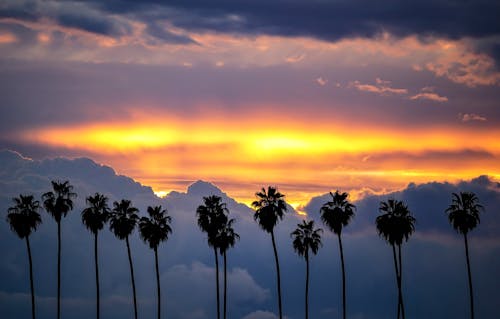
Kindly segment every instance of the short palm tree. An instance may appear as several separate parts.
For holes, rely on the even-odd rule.
[[[99,280],[98,257],[98,232],[102,230],[109,217],[110,210],[107,203],[108,198],[102,194],[96,193],[94,196],[88,196],[86,200],[88,207],[83,210],[81,215],[82,221],[86,228],[92,232],[94,236],[94,253],[96,288],[96,318],[99,319],[100,315],[100,297]]]
[[[42,197],[44,208],[55,220],[57,224],[58,240],[58,253],[57,274],[58,278],[57,285],[57,319],[60,319],[60,308],[61,286],[60,274],[61,272],[61,219],[67,215],[73,208],[73,200],[76,196],[76,193],[73,193],[73,186],[69,184],[69,181],[61,182],[53,181],[51,182],[53,190],[43,194]]]
[[[346,319],[346,297],[345,270],[343,249],[341,235],[342,229],[350,222],[354,215],[354,211],[356,207],[347,200],[349,194],[344,192],[340,194],[338,190],[334,193],[329,192],[332,197],[332,201],[329,201],[320,208],[321,219],[328,228],[338,236],[338,240],[341,260],[342,278],[343,311],[343,318]]]
[[[171,225],[171,218],[168,214],[167,211],[160,206],[153,207],[149,206],[147,210],[149,217],[142,217],[139,221],[139,227],[140,235],[144,242],[148,243],[151,249],[153,249],[155,256],[156,275],[157,283],[157,309],[158,319],[160,319],[161,309],[161,299],[158,256],[157,250],[160,243],[167,240],[172,230]]]
[[[216,268],[216,284],[217,318],[220,319],[220,306],[219,283],[219,269],[217,249],[218,247],[217,237],[222,228],[227,222],[227,215],[229,212],[225,203],[222,202],[222,198],[216,195],[212,195],[207,197],[203,197],[204,205],[199,206],[196,211],[198,225],[203,232],[207,233],[207,240],[209,247],[212,247],[214,252]]]
[[[129,241],[129,237],[134,230],[138,222],[139,218],[137,214],[139,210],[135,207],[133,207],[131,201],[123,199],[119,202],[115,201],[113,204],[113,208],[109,218],[110,229],[118,239],[127,241],[126,242],[129,264],[133,294],[134,314],[134,318],[137,319],[137,310],[136,291],[134,275],[134,271]]]
[[[286,203],[284,199],[284,195],[278,192],[277,188],[269,186],[267,192],[264,187],[260,192],[256,193],[257,200],[252,203],[252,205],[256,210],[254,218],[263,230],[271,234],[271,238],[274,252],[276,266],[277,276],[278,303],[279,309],[279,318],[283,319],[281,296],[281,290],[280,271],[278,254],[275,241],[274,229],[278,222],[282,220],[287,209]]]
[[[309,281],[309,251],[311,251],[315,256],[322,245],[321,241],[321,237],[322,229],[314,229],[314,221],[307,221],[303,220],[302,224],[298,224],[297,227],[291,234],[293,238],[293,246],[298,255],[304,257],[306,264],[306,272],[305,295],[305,318],[308,319],[308,303]]]
[[[463,234],[465,247],[468,276],[469,289],[470,303],[471,319],[474,319],[474,310],[473,291],[468,244],[468,240],[467,233],[472,230],[480,223],[480,212],[485,209],[478,203],[479,199],[473,192],[460,192],[460,194],[452,193],[452,203],[446,211],[450,222],[455,230],[460,233]]]
[[[13,198],[14,206],[8,208],[7,220],[10,225],[11,230],[17,234],[19,238],[26,239],[27,250],[28,254],[30,275],[31,301],[32,307],[32,318],[35,319],[35,296],[34,291],[33,268],[32,258],[29,237],[31,234],[42,222],[41,217],[38,211],[40,208],[40,203],[34,199],[33,195],[21,195],[17,198]]]
[[[236,242],[240,237],[234,230],[232,226],[234,222],[234,219],[229,219],[223,226],[219,232],[216,239],[218,248],[220,252],[223,257],[224,269],[224,287],[223,310],[223,318],[226,319],[227,311],[227,258],[226,254],[228,249],[234,246]]]
[[[402,291],[402,268],[401,247],[403,240],[407,241],[415,229],[414,225],[416,220],[411,214],[407,206],[404,202],[392,199],[390,199],[386,202],[382,201],[380,204],[379,211],[383,214],[376,218],[376,225],[379,235],[385,239],[392,247],[394,260],[398,290],[398,319],[400,315],[400,310],[403,319],[405,318],[405,314]],[[398,265],[395,246],[398,246],[398,255],[399,263]]]

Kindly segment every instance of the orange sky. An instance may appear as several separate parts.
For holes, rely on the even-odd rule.
[[[469,130],[450,127],[400,128],[377,127],[372,124],[347,125],[320,119],[311,125],[298,119],[279,117],[273,114],[262,114],[229,122],[221,116],[187,120],[160,113],[145,115],[141,111],[131,119],[57,127],[42,127],[22,132],[21,139],[54,147],[61,147],[91,154],[93,158],[116,169],[119,173],[130,176],[146,185],[152,186],[156,193],[163,195],[173,190],[184,191],[187,184],[198,179],[214,182],[235,198],[246,203],[251,203],[255,191],[268,184],[277,185],[287,196],[288,201],[296,207],[307,203],[310,198],[338,188],[352,192],[353,199],[368,191],[384,191],[402,188],[410,182],[419,182],[467,179],[484,174],[500,179],[500,168],[496,160],[500,152],[500,144],[496,137],[500,135],[500,130]]]

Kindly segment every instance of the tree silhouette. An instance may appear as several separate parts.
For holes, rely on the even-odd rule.
[[[338,240],[341,260],[342,278],[343,311],[343,318],[346,319],[346,286],[344,258],[342,241],[341,236],[342,229],[350,222],[354,215],[355,206],[348,201],[347,199],[349,195],[345,192],[341,193],[337,190],[334,195],[331,191],[332,200],[324,204],[320,209],[321,219],[328,228],[338,236]]]
[[[60,274],[61,272],[61,219],[67,215],[69,211],[73,209],[73,199],[77,194],[72,192],[73,186],[69,184],[69,181],[62,182],[56,181],[51,182],[53,190],[43,194],[42,197],[44,208],[55,220],[57,224],[58,238],[58,253],[57,274],[58,278],[57,285],[57,319],[60,319],[60,308],[61,286]]]
[[[96,192],[94,196],[88,196],[86,200],[88,207],[83,210],[81,214],[82,222],[86,227],[89,230],[94,234],[94,247],[96,286],[96,318],[100,319],[100,297],[99,280],[98,257],[98,232],[102,230],[109,217],[110,211],[107,202],[108,198]]]
[[[232,226],[234,222],[234,219],[229,219],[222,227],[217,236],[217,245],[222,256],[223,254],[224,270],[224,287],[223,310],[223,318],[226,319],[227,311],[227,256],[227,251],[230,247],[234,247],[236,242],[240,237],[234,230]]]
[[[138,213],[138,209],[132,206],[131,201],[123,199],[119,202],[115,201],[113,204],[113,208],[109,218],[110,229],[118,239],[127,241],[126,242],[129,264],[133,294],[134,314],[135,319],[137,319],[137,310],[136,291],[134,275],[134,271],[129,241],[129,237],[137,225],[139,218],[137,214]]]
[[[474,310],[473,291],[468,244],[468,240],[467,233],[472,230],[480,223],[480,212],[485,209],[478,202],[479,200],[475,194],[471,192],[460,192],[460,194],[452,193],[452,204],[445,210],[448,215],[449,221],[457,232],[463,234],[464,238],[468,276],[470,303],[471,319],[474,319]]]
[[[139,221],[139,228],[141,237],[145,242],[149,244],[150,248],[153,249],[155,256],[156,276],[157,284],[157,307],[158,319],[160,319],[161,309],[161,300],[160,283],[158,261],[158,254],[157,250],[160,243],[167,240],[169,235],[172,231],[170,224],[172,218],[168,215],[167,211],[160,206],[153,207],[149,206],[147,210],[150,217],[142,217]]]
[[[282,311],[281,290],[280,273],[279,260],[275,240],[274,229],[280,219],[282,220],[287,209],[286,203],[284,199],[284,195],[278,192],[278,190],[274,187],[269,186],[266,194],[265,188],[255,194],[258,200],[254,201],[252,205],[256,210],[254,218],[263,230],[271,234],[271,238],[274,252],[276,266],[277,276],[278,303],[279,309],[279,318],[283,319]]]
[[[321,241],[321,237],[322,229],[314,229],[314,221],[308,221],[303,220],[302,224],[297,224],[297,228],[291,233],[291,237],[293,237],[293,247],[296,252],[305,259],[306,263],[306,273],[305,296],[305,318],[308,319],[308,301],[309,279],[309,251],[311,251],[315,256],[322,245]]]
[[[379,235],[385,239],[392,247],[394,260],[398,290],[398,319],[401,311],[402,318],[404,319],[405,317],[404,305],[402,291],[402,268],[401,247],[403,240],[407,241],[415,229],[414,225],[416,220],[411,214],[407,206],[401,201],[390,199],[386,202],[382,201],[380,204],[379,211],[383,214],[376,218],[376,225]],[[399,265],[397,259],[395,246],[398,246],[398,253]]]
[[[207,240],[209,247],[213,247],[216,267],[216,286],[217,308],[217,318],[220,319],[220,306],[219,283],[219,269],[217,249],[218,245],[217,237],[219,233],[228,220],[227,216],[228,212],[225,202],[224,204],[220,196],[212,195],[207,197],[203,197],[204,205],[199,205],[196,211],[198,227],[207,234]]]
[[[26,241],[29,263],[31,296],[32,312],[32,318],[35,319],[35,296],[34,291],[33,268],[31,251],[29,237],[33,231],[35,231],[38,225],[42,222],[41,217],[38,211],[40,208],[40,203],[34,199],[33,195],[19,195],[19,198],[13,198],[14,206],[8,208],[7,216],[7,220],[10,225],[11,230],[17,234],[19,238],[26,239]]]

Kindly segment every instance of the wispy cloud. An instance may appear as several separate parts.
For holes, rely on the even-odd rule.
[[[459,112],[458,117],[462,122],[479,121],[487,121],[487,118],[483,116],[473,113],[460,113]]]
[[[449,99],[445,96],[440,96],[439,94],[432,92],[423,92],[419,93],[410,97],[411,100],[429,100],[442,103],[443,102],[447,102],[448,100]]]
[[[360,91],[362,91],[379,94],[380,95],[403,95],[408,93],[408,90],[404,88],[397,88],[391,87],[391,81],[383,80],[377,77],[374,84],[366,84],[359,81],[354,81],[349,83],[349,86],[355,88]]]
[[[316,80],[317,83],[321,86],[323,86],[327,84],[328,82],[328,80],[323,78],[324,77],[318,77]]]

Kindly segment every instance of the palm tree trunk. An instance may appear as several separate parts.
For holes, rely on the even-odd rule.
[[[156,273],[157,285],[157,299],[158,297],[157,304],[157,311],[158,315],[157,318],[160,319],[161,307],[161,300],[160,283],[159,272],[158,261],[158,257],[157,248],[154,248],[155,258]]]
[[[29,260],[30,280],[31,297],[32,309],[32,318],[35,319],[35,298],[34,289],[33,270],[32,260],[30,244],[29,240],[29,236],[27,236],[26,239],[27,248]]]
[[[58,252],[57,273],[57,319],[60,319],[60,306],[61,286],[61,257],[61,226],[60,222],[61,221],[57,222],[58,234]]]
[[[274,253],[276,266],[277,276],[277,280],[278,298],[279,314],[279,318],[282,319],[282,311],[281,292],[280,272],[278,254],[275,241],[274,233],[272,230],[271,234],[272,242]]]
[[[342,285],[343,305],[343,319],[346,319],[346,291],[345,274],[345,270],[344,259],[342,242],[341,238],[341,234],[339,232],[338,237],[340,252],[341,261],[342,277]]]
[[[394,263],[396,275],[398,291],[398,303],[397,318],[399,319],[400,317],[400,308],[401,304],[400,299],[401,297],[399,291],[399,280],[400,282],[399,275],[398,264],[396,254],[395,244],[392,244],[393,256]]]
[[[220,304],[219,285],[219,271],[218,256],[216,247],[214,247],[214,251],[216,268],[216,289],[217,307],[217,318],[220,319]]]
[[[474,319],[474,308],[473,293],[472,278],[470,264],[469,252],[468,247],[468,243],[467,234],[464,234],[464,238],[466,255],[467,266],[468,274],[469,294],[470,298],[470,303],[471,319]]]
[[[137,313],[136,291],[134,275],[134,272],[132,260],[130,247],[128,237],[127,235],[126,239],[126,243],[128,255],[129,263],[130,268],[132,285],[133,293],[134,311],[135,319],[137,319],[138,318]]]
[[[223,308],[224,316],[223,314],[224,319],[226,319],[227,311],[227,302],[226,304],[227,298],[227,259],[225,250],[223,255],[224,261],[224,301],[223,299],[224,306],[224,310]]]
[[[306,250],[305,260],[306,258],[306,282],[305,301],[305,318],[308,319],[308,301],[309,283],[309,260],[308,253]]]
[[[98,235],[97,230],[94,235],[95,235],[94,240],[95,261],[95,265],[96,293],[96,318],[99,319],[100,317],[100,296],[99,281],[98,260]]]
[[[398,245],[398,249],[399,265],[399,284],[398,282],[399,297],[401,309],[402,319],[405,319],[405,314],[403,297],[402,290],[402,264],[401,249],[401,245]]]

